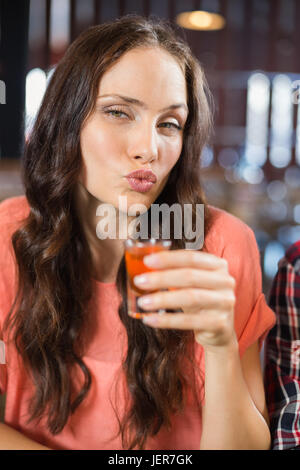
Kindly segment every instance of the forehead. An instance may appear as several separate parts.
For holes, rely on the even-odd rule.
[[[100,81],[99,88],[99,94],[104,94],[115,93],[122,94],[143,100],[154,101],[160,101],[160,108],[164,108],[163,104],[169,105],[171,100],[187,102],[186,81],[181,67],[176,59],[166,51],[160,48],[144,48],[136,48],[123,54],[119,60],[115,63],[105,72]]]

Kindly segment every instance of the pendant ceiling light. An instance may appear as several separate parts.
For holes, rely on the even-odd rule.
[[[181,26],[187,29],[198,30],[203,30],[207,31],[212,30],[219,30],[225,27],[225,21],[224,17],[218,14],[205,11],[191,11],[189,12],[184,12],[179,14],[176,18],[176,22]]]

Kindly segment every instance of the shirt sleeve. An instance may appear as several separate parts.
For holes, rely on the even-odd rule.
[[[269,302],[276,314],[276,323],[267,337],[265,345],[265,378],[266,396],[269,413],[273,449],[289,449],[300,445],[300,314],[300,270],[297,272],[292,264],[283,259],[279,264],[278,271],[272,286]]]
[[[260,255],[254,233],[246,224],[240,224],[232,229],[230,235],[230,241],[224,249],[223,257],[227,259],[229,272],[236,279],[236,286],[235,293],[236,297],[235,312],[235,328],[239,344],[240,355],[242,356],[248,347],[258,341],[260,348],[268,332],[275,322],[275,317],[274,313],[268,305],[262,290],[262,275],[261,270]]]

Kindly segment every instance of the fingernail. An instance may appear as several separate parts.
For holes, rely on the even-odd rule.
[[[149,297],[139,297],[137,301],[138,305],[142,307],[143,306],[148,306],[152,304],[152,299]]]
[[[159,266],[159,262],[160,260],[159,256],[155,255],[148,255],[143,258],[143,263],[147,265],[148,266]]]
[[[134,278],[134,282],[136,285],[140,285],[145,284],[148,282],[148,277],[144,275],[138,275],[140,276],[135,276]]]
[[[157,325],[159,323],[159,319],[155,316],[146,315],[142,318],[142,322],[146,324],[153,325]]]

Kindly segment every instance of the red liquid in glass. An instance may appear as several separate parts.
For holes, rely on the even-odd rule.
[[[165,246],[153,245],[154,246],[148,245],[150,246],[136,247],[131,247],[129,251],[125,250],[125,259],[129,282],[131,287],[139,295],[158,291],[156,290],[158,289],[152,290],[139,289],[134,283],[132,279],[136,276],[146,272],[150,272],[156,270],[149,267],[144,264],[143,261],[144,256],[166,250]]]

